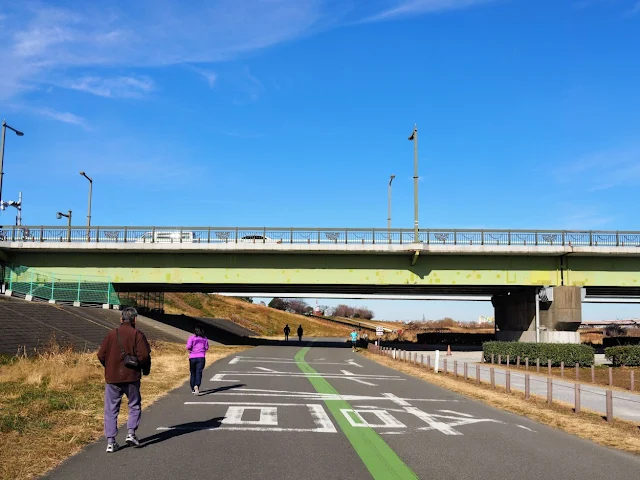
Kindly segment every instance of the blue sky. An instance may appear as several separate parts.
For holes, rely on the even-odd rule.
[[[639,229],[635,193],[640,185],[640,0],[295,0],[195,0],[188,3],[171,0],[42,2],[3,0],[0,4],[0,115],[26,135],[20,138],[8,134],[5,156],[3,195],[7,201],[24,192],[24,224],[56,224],[55,211],[72,209],[76,224],[85,223],[87,182],[77,174],[82,169],[94,178],[93,224],[110,224],[385,227],[388,175],[394,174],[393,226],[411,228],[413,218],[412,147],[407,138],[416,122],[420,133],[420,226],[437,228],[460,227],[601,229]],[[491,305],[429,303],[425,316],[458,315],[470,320],[491,312]],[[421,318],[424,309],[412,302],[385,303],[380,316]],[[636,307],[608,307],[592,316],[635,315]],[[4,211],[2,224],[11,223],[14,211]]]

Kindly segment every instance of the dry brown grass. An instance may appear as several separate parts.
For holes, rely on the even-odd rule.
[[[537,422],[556,428],[585,439],[590,440],[605,446],[615,448],[635,454],[640,454],[640,431],[637,426],[630,422],[616,419],[610,424],[604,421],[598,413],[583,410],[577,415],[573,413],[572,406],[563,403],[557,402],[550,406],[546,404],[546,399],[532,396],[531,400],[524,400],[524,393],[513,391],[509,394],[502,388],[493,389],[487,384],[476,385],[474,380],[465,381],[463,378],[436,374],[422,367],[415,366],[365,351],[362,353],[372,360],[389,367],[419,378],[433,384],[481,401],[494,407],[527,417]]]
[[[30,479],[40,476],[102,435],[103,423],[104,370],[97,360],[95,353],[79,353],[53,346],[50,350],[34,358],[13,359],[0,367],[0,479]],[[188,370],[185,366],[188,357],[183,345],[164,342],[152,343],[153,365],[151,374],[142,380],[141,392],[145,408],[171,390],[181,385],[188,377]],[[214,347],[208,355],[209,363],[249,347]],[[121,411],[120,422],[126,422],[127,411],[126,407]]]
[[[349,327],[321,319],[288,313],[261,305],[249,303],[235,298],[215,295],[198,294],[166,293],[165,298],[165,312],[172,314],[184,314],[197,317],[207,317],[228,319],[255,332],[259,336],[273,337],[278,336],[282,337],[285,324],[289,324],[291,332],[293,338],[298,325],[302,325],[304,332],[304,336],[325,337],[347,337],[351,331]]]

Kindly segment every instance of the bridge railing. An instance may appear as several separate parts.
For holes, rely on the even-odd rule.
[[[414,231],[409,229],[320,228],[210,227],[127,227],[111,226],[81,227],[13,226],[0,228],[0,244],[5,242],[142,243],[205,243],[209,244],[232,243],[295,244],[333,244],[360,245],[409,244],[414,243]],[[626,231],[579,231],[460,229],[420,229],[419,234],[419,243],[438,245],[538,246],[640,247],[640,232]]]

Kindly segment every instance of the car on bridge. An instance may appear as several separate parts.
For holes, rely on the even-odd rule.
[[[194,232],[186,231],[154,231],[152,232],[146,232],[136,240],[136,243],[194,243]]]
[[[247,243],[282,243],[282,239],[278,240],[273,239],[267,236],[259,235],[248,235],[241,237],[240,242]]]

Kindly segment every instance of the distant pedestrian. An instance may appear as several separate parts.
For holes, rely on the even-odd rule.
[[[209,348],[209,342],[205,335],[202,327],[198,325],[194,330],[194,334],[189,337],[186,347],[189,353],[190,375],[190,385],[192,394],[199,395],[202,376],[203,371],[205,366],[206,354]]]
[[[356,347],[358,336],[358,335],[355,329],[351,332],[350,336],[352,344],[352,351],[356,352]]]
[[[290,328],[287,323],[286,326],[284,328],[285,341],[288,341],[289,336],[290,332]]]
[[[126,307],[121,314],[121,325],[110,331],[104,339],[97,354],[99,360],[105,368],[104,430],[107,441],[106,453],[112,453],[118,450],[119,446],[115,439],[118,433],[117,422],[123,394],[127,396],[129,413],[127,423],[128,433],[125,440],[128,445],[136,446],[140,444],[136,434],[141,419],[141,405],[140,384],[141,376],[149,374],[151,366],[151,350],[148,342],[144,334],[135,328],[137,312],[133,307]]]
[[[297,332],[300,342],[302,339],[303,333],[303,329],[301,325],[300,324],[297,330]]]

